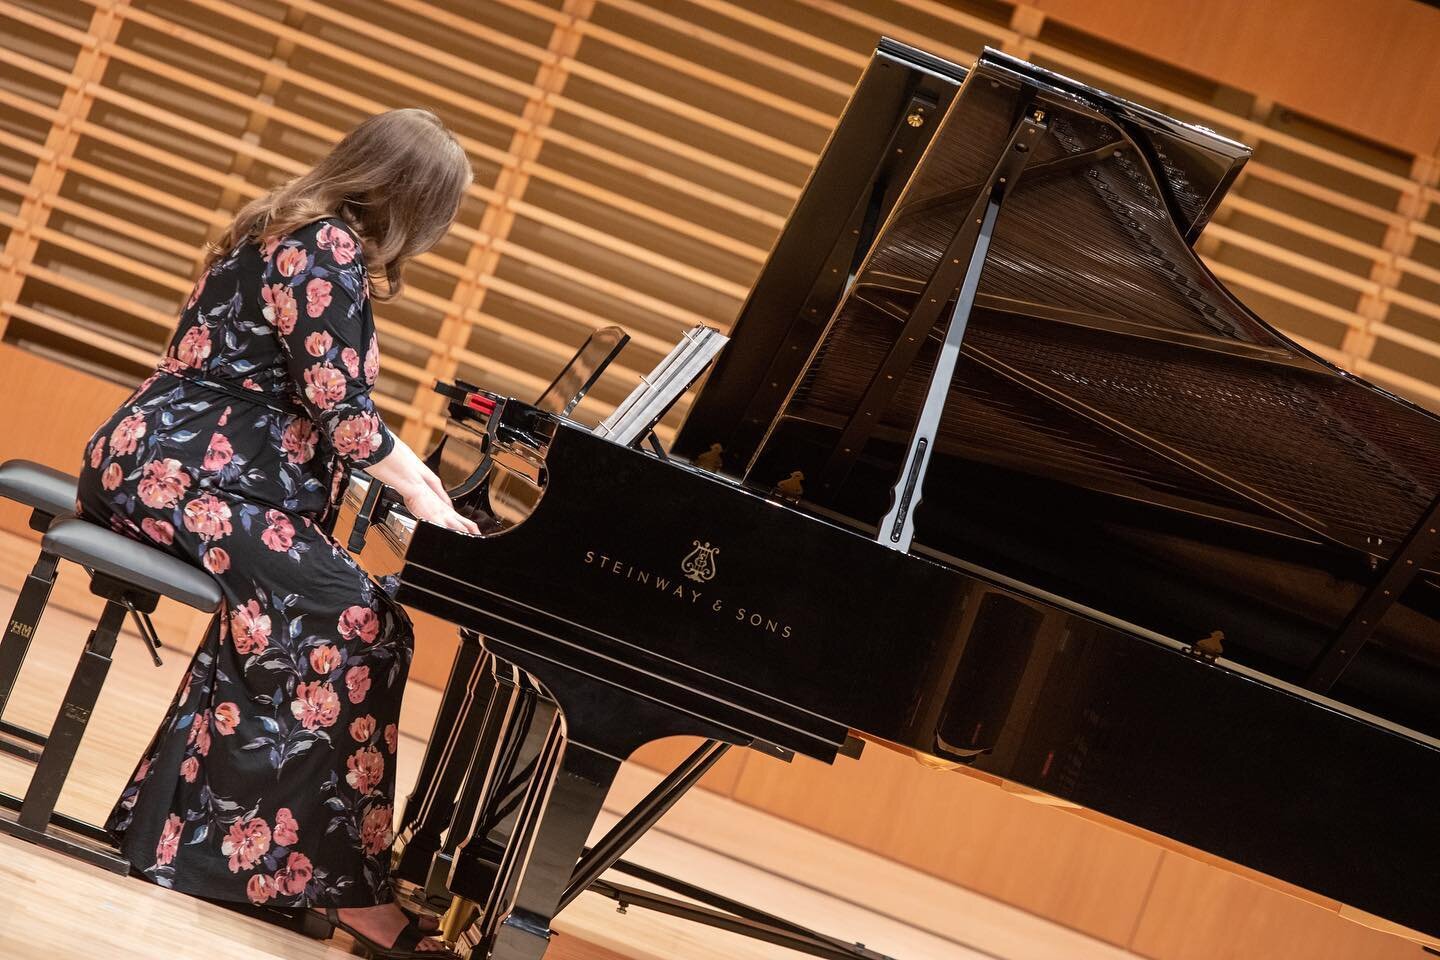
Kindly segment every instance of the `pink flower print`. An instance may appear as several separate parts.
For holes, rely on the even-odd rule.
[[[261,246],[262,258],[267,262],[271,259],[280,243],[281,238],[277,236],[263,240]]]
[[[380,355],[377,337],[373,333],[364,360],[364,374],[367,384],[373,385],[378,375],[380,363]]]
[[[326,411],[345,398],[346,381],[342,373],[329,364],[317,364],[307,368],[303,374],[306,382],[305,395],[315,406]]]
[[[297,896],[303,893],[313,874],[312,863],[308,857],[299,853],[290,853],[283,868],[275,874],[274,878],[277,890],[284,896]]]
[[[311,355],[318,358],[324,356],[331,348],[333,344],[333,337],[327,331],[320,331],[309,334],[305,341],[306,351]]]
[[[219,432],[213,433],[206,451],[203,463],[205,470],[219,470],[228,464],[233,456],[233,448],[228,438]]]
[[[155,860],[157,866],[166,866],[172,862],[180,844],[183,827],[183,822],[177,814],[171,814],[167,819],[156,849]]]
[[[398,728],[396,724],[392,723],[385,727],[383,736],[389,752],[393,755],[397,751],[398,745]]]
[[[373,716],[367,714],[352,721],[349,727],[349,733],[356,742],[367,743],[375,731],[376,722]]]
[[[351,378],[355,378],[359,376],[360,372],[360,359],[358,354],[352,347],[344,347],[340,353],[341,360],[348,374]]]
[[[270,549],[277,552],[286,552],[293,546],[294,528],[293,524],[285,514],[278,510],[271,509],[266,512],[266,518],[268,525],[261,535],[262,542]]]
[[[142,531],[153,541],[161,545],[168,545],[173,542],[174,534],[174,528],[172,524],[163,520],[156,520],[148,517],[141,520]]]
[[[92,446],[90,452],[90,467],[93,469],[98,469],[104,456],[105,438],[100,435]]]
[[[210,714],[208,710],[194,715],[191,725],[187,743],[194,745],[201,756],[208,756],[212,741],[210,726]]]
[[[205,569],[215,575],[222,575],[230,568],[230,558],[228,553],[224,548],[215,547],[207,550],[203,556],[202,563]]]
[[[264,651],[268,645],[271,629],[271,621],[269,615],[261,612],[261,606],[258,600],[253,599],[234,608],[230,617],[230,628],[237,651],[243,654]]]
[[[226,426],[232,411],[232,406],[226,406],[217,421],[217,426]]]
[[[275,259],[275,267],[283,277],[290,278],[304,270],[308,263],[308,255],[303,248],[296,246],[288,246],[281,250]]]
[[[139,440],[146,434],[146,425],[143,414],[135,413],[121,420],[112,431],[110,438],[110,444],[112,455],[129,455],[137,449]]]
[[[266,305],[262,310],[262,314],[268,323],[287,336],[292,332],[298,316],[298,307],[293,293],[284,283],[262,286],[262,298]]]
[[[344,677],[348,693],[348,699],[353,704],[360,704],[365,700],[371,685],[370,672],[369,667],[361,665],[348,669]]]
[[[224,702],[215,707],[213,717],[215,728],[223,736],[233,735],[239,722],[240,716],[238,705],[233,702]]]
[[[361,840],[364,851],[371,856],[376,855],[388,849],[391,843],[393,828],[393,812],[390,805],[376,805],[367,810],[362,820],[361,829]]]
[[[176,348],[177,358],[189,368],[200,368],[211,353],[211,346],[209,330],[205,325],[197,325],[192,327],[185,332]]]
[[[311,666],[315,673],[325,676],[342,664],[344,657],[335,645],[326,644],[311,651],[309,659]]]
[[[341,707],[339,699],[332,686],[328,682],[298,683],[296,690],[296,699],[290,703],[292,715],[308,729],[332,726],[338,719]]]
[[[290,463],[303,464],[312,459],[319,438],[313,421],[295,416],[288,422],[282,435],[282,447]]]
[[[246,896],[252,904],[261,905],[270,900],[276,892],[276,881],[269,876],[262,874],[256,874],[251,876],[247,882],[246,889]]]
[[[380,417],[372,414],[361,414],[347,417],[338,424],[332,432],[332,442],[336,452],[342,456],[361,458],[366,458],[379,449],[383,442]]]
[[[298,824],[289,808],[280,808],[276,813],[272,836],[275,843],[281,846],[290,847],[298,842]]]
[[[228,503],[210,494],[202,494],[186,504],[183,513],[183,521],[186,529],[208,541],[227,536],[233,531],[230,521],[231,513]]]
[[[229,858],[229,867],[232,873],[251,869],[269,849],[271,844],[271,829],[261,817],[247,820],[238,820],[233,823],[221,845],[221,853]]]
[[[360,794],[367,796],[381,780],[384,773],[384,759],[375,747],[365,747],[349,757],[347,761],[348,772],[346,776],[347,783]]]
[[[187,783],[194,783],[198,777],[199,767],[199,761],[196,757],[192,756],[187,758],[181,763],[180,771],[183,778]]]
[[[138,488],[139,499],[147,506],[154,509],[169,509],[175,507],[190,485],[190,478],[182,468],[180,462],[174,459],[156,460],[146,463]]]
[[[374,642],[379,632],[379,619],[375,610],[365,605],[352,605],[343,611],[338,621],[338,628],[342,637],[348,640],[357,637],[367,644]]]
[[[107,490],[114,490],[119,487],[123,479],[123,471],[117,463],[111,462],[102,473],[101,481],[103,488]]]
[[[349,232],[332,224],[327,224],[317,232],[317,245],[320,249],[328,251],[335,262],[340,265],[346,265],[353,260],[356,249],[355,240]]]
[[[328,281],[318,278],[313,278],[306,285],[307,315],[312,318],[319,318],[331,304],[331,294],[332,286]]]

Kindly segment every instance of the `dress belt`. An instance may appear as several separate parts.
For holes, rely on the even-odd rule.
[[[237,400],[255,405],[267,407],[272,410],[287,415],[304,415],[304,411],[291,407],[284,407],[272,402],[263,394],[226,383],[186,373],[177,372],[161,367],[158,371],[163,375],[173,377],[219,393],[225,394]]]

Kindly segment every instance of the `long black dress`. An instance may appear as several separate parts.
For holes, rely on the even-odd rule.
[[[327,218],[268,244],[244,243],[214,264],[196,285],[160,367],[95,434],[86,450],[78,500],[83,515],[210,571],[222,587],[225,603],[201,643],[176,698],[107,823],[135,867],[157,883],[209,898],[289,906],[363,906],[387,901],[399,708],[413,646],[409,620],[327,532],[348,465],[366,465],[385,457],[395,444],[369,397],[380,365],[366,273],[356,237],[341,220]]]

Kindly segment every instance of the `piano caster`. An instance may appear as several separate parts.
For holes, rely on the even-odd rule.
[[[441,922],[440,935],[447,947],[453,949],[466,929],[473,924],[478,915],[478,905],[473,901],[460,897],[454,897]]]

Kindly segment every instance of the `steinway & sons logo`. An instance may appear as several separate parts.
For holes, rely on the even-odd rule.
[[[583,563],[611,575],[605,579],[616,586],[651,591],[674,602],[684,603],[697,610],[705,610],[732,623],[784,639],[790,638],[794,630],[790,624],[766,611],[732,602],[728,599],[712,595],[690,584],[707,585],[717,576],[716,557],[721,549],[707,541],[693,540],[692,549],[680,560],[679,569],[684,579],[657,572],[594,550],[587,550],[583,557]]]
[[[694,548],[684,559],[681,564],[681,571],[692,581],[703,584],[713,579],[715,575],[715,556],[719,551],[719,547],[713,547],[707,542],[702,545],[699,540],[694,540]]]

